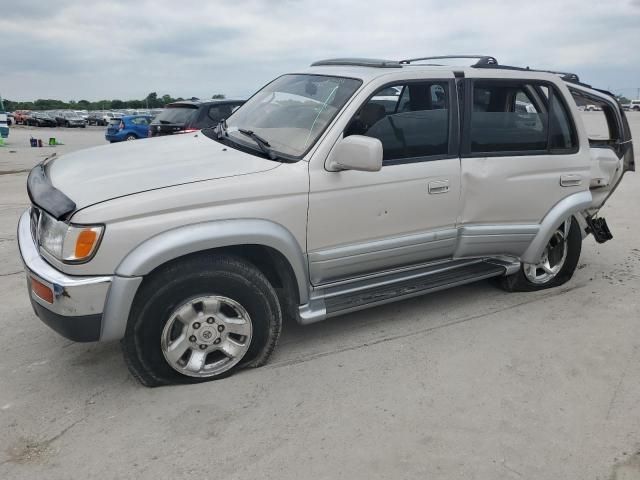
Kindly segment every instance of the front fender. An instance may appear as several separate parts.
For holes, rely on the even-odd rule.
[[[104,322],[101,340],[110,340],[122,338],[125,332],[130,309],[137,290],[144,276],[165,263],[185,255],[216,248],[240,245],[261,245],[275,249],[287,259],[295,276],[301,304],[307,303],[309,298],[307,264],[300,245],[288,229],[277,223],[261,219],[238,219],[207,222],[183,226],[160,233],[144,241],[135,248],[120,262],[115,272],[114,283],[110,290],[105,307]]]

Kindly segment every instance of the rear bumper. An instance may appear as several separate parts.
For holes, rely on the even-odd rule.
[[[106,133],[105,134],[105,138],[107,141],[114,142],[124,141],[125,137],[125,135],[121,132],[119,132],[114,134]]]
[[[102,328],[103,312],[106,300],[113,278],[109,276],[89,277],[69,276],[52,267],[41,257],[31,234],[29,210],[20,217],[18,228],[18,237],[19,249],[27,276],[27,286],[32,305],[37,316],[52,329],[69,339],[76,341],[96,341],[100,339]],[[52,300],[48,301],[36,294],[32,287],[32,279],[50,289],[52,293]]]

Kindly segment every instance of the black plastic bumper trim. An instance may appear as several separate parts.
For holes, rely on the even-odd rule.
[[[91,342],[98,341],[100,336],[102,319],[102,314],[89,315],[83,316],[66,316],[60,315],[49,310],[37,302],[31,299],[32,306],[39,319],[49,327],[61,335],[75,342]]]

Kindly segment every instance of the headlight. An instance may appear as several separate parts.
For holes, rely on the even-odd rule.
[[[64,222],[58,221],[42,211],[40,217],[40,221],[38,231],[39,244],[44,250],[55,258],[62,261],[72,263],[81,263],[90,259],[95,252],[99,244],[104,228],[103,226],[75,225],[68,225]]]

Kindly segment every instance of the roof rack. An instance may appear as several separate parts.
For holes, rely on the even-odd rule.
[[[442,56],[434,56],[415,58],[408,59],[402,60],[398,63],[407,65],[413,62],[429,60],[454,59],[477,59],[477,62],[472,66],[494,65],[498,65],[498,62],[495,57],[484,55],[446,55]]]
[[[359,66],[381,68],[401,68],[402,66],[399,61],[392,60],[361,58],[336,58],[334,59],[328,59],[314,62],[310,66]]]
[[[476,64],[471,67],[478,68],[488,68],[503,69],[547,73],[558,75],[563,81],[571,83],[577,84],[591,88],[591,86],[587,84],[581,82],[578,75],[574,73],[550,70],[536,69],[532,69],[529,67],[521,67],[505,65],[491,64]]]

